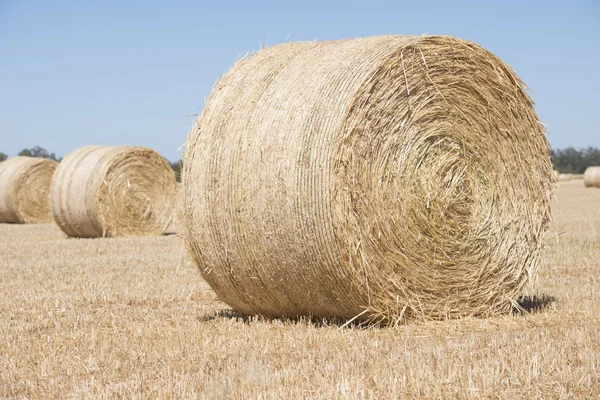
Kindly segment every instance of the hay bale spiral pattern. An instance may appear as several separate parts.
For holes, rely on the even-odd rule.
[[[191,256],[218,297],[242,313],[275,316],[305,315],[397,321],[404,318],[440,319],[469,315],[488,315],[508,311],[538,269],[544,236],[550,222],[550,202],[554,185],[547,139],[522,82],[500,59],[474,43],[450,37],[387,36],[328,42],[289,43],[265,49],[233,66],[213,90],[189,137],[184,159],[184,229]]]
[[[50,210],[49,193],[52,177],[59,162],[48,159],[18,156],[6,160],[0,164],[0,222],[9,223],[46,223],[54,221]]]
[[[68,236],[83,237],[104,237],[160,235],[164,233],[173,215],[176,187],[175,176],[167,161],[154,151],[146,148],[127,146],[114,147],[110,146],[86,146],[67,155],[56,172],[51,189],[52,210],[57,224]]]

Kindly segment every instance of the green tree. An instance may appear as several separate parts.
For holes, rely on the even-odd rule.
[[[555,169],[562,173],[568,173],[583,174],[589,166],[600,166],[600,149],[592,147],[589,147],[585,149],[576,149],[572,147],[570,147],[563,149],[555,149],[551,151],[552,162]]]
[[[175,174],[176,178],[176,179],[179,183],[181,180],[181,176],[182,164],[183,166],[182,160],[180,160],[173,162],[169,162]]]
[[[43,148],[39,146],[35,146],[30,149],[23,149],[22,151],[17,154],[20,156],[27,156],[32,157],[45,158],[57,161],[60,161],[60,159],[56,157],[55,153],[50,153],[46,150]]]
[[[5,160],[9,157],[4,153],[0,152],[0,162]]]

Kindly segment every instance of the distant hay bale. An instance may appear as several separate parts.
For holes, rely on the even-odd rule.
[[[521,81],[510,68],[490,52],[473,43],[450,37],[391,36],[326,42],[288,43],[265,49],[235,65],[214,88],[189,137],[183,163],[185,237],[192,258],[219,298],[241,313],[274,316],[305,315],[397,321],[407,318],[440,319],[472,315],[485,316],[509,311],[537,271],[548,223],[554,182],[547,138]]]
[[[553,172],[555,181],[558,181],[560,176],[560,172],[558,170],[554,170]]]
[[[47,223],[53,221],[49,200],[49,190],[53,174],[59,163],[50,159],[18,156],[6,160],[0,164],[0,222],[11,223]]]
[[[179,234],[183,232],[181,221],[181,219],[183,216],[182,212],[183,208],[183,189],[181,183],[177,182],[176,201],[176,205],[171,222],[167,228],[166,233],[175,234]]]
[[[164,233],[172,218],[174,207],[176,184],[174,173],[167,161],[153,150],[140,147],[87,146],[79,149],[66,156],[56,171],[51,189],[52,210],[57,224],[67,235],[76,237],[131,236],[160,235]]]
[[[561,181],[570,181],[572,178],[572,174],[561,173],[563,174],[559,174],[559,176],[558,180]]]
[[[587,168],[584,174],[584,183],[585,187],[595,187],[600,188],[600,166],[593,166]]]

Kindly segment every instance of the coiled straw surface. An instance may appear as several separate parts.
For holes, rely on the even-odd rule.
[[[595,187],[600,188],[600,166],[594,166],[592,167],[588,167],[585,172],[584,175],[584,183],[585,187]]]
[[[176,187],[175,176],[169,164],[156,152],[148,148],[125,146],[120,147],[102,146],[86,146],[67,155],[55,173],[51,191],[52,209],[56,222],[65,233],[70,236],[83,237],[159,235],[164,233],[173,216]]]
[[[53,174],[59,162],[48,159],[18,156],[6,160],[0,164],[0,222],[13,223],[42,223],[53,222],[52,214],[50,210],[49,191]]]
[[[397,321],[407,318],[439,319],[469,315],[488,315],[508,311],[536,273],[550,217],[550,201],[554,185],[547,140],[524,86],[514,72],[493,54],[475,44],[451,37],[390,36],[326,42],[289,43],[265,49],[233,66],[213,90],[189,137],[184,160],[184,228],[189,250],[203,276],[221,299],[242,313],[275,316],[307,315]]]

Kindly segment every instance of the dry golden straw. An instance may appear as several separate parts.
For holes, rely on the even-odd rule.
[[[174,234],[178,234],[182,233],[182,229],[181,220],[183,217],[182,211],[183,209],[183,191],[181,183],[178,183],[176,193],[176,205],[174,213],[171,222],[168,227],[166,231],[168,233]]]
[[[595,187],[600,188],[600,166],[594,166],[592,167],[588,167],[585,172],[584,175],[584,181],[585,187]]]
[[[59,162],[48,159],[18,156],[6,160],[0,164],[0,222],[11,223],[42,223],[53,222],[52,214],[50,210],[49,191],[53,174]]]
[[[189,136],[184,161],[184,228],[189,250],[202,274],[220,298],[241,313],[274,316],[305,315],[398,321],[408,318],[439,319],[472,315],[485,316],[508,311],[537,271],[549,220],[554,179],[546,137],[523,84],[509,67],[491,53],[473,43],[450,37],[387,36],[328,42],[287,43],[263,50],[235,65],[215,87]]]
[[[169,164],[157,153],[151,149],[136,147],[87,146],[79,149],[66,156],[55,173],[51,189],[52,210],[57,223],[68,236],[84,237],[160,235],[164,233],[173,216],[176,186],[175,176]]]

